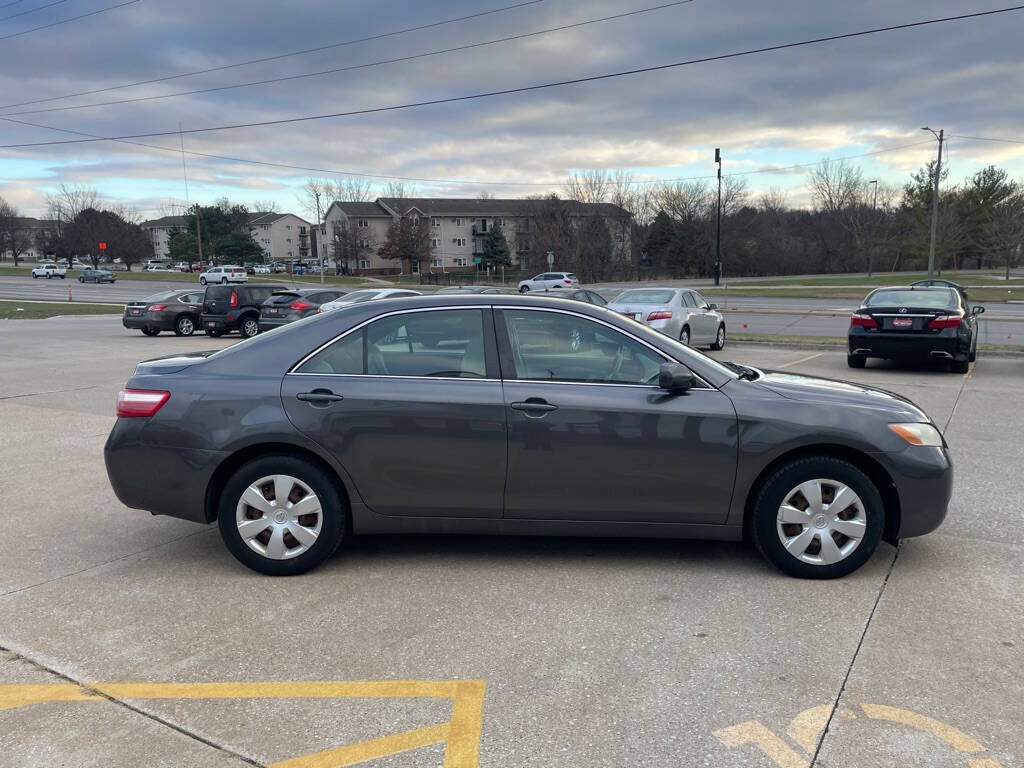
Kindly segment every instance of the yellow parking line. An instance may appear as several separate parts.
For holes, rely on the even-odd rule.
[[[445,742],[449,732],[449,723],[431,726],[332,749],[271,764],[268,768],[343,768],[383,757],[397,754],[419,748]]]
[[[783,369],[811,361],[824,355],[824,352],[819,352],[794,361],[782,364],[774,367],[779,369]]]
[[[966,734],[953,727],[932,718],[904,709],[874,704],[862,704],[861,708],[869,718],[888,721],[903,724],[914,728],[918,730],[930,733],[960,752],[967,753],[983,752],[987,748]]]

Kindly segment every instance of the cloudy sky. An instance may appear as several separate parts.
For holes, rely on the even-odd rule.
[[[806,201],[806,170],[764,171],[818,160],[900,148],[858,160],[867,176],[896,183],[934,156],[935,144],[919,127],[944,128],[950,136],[951,179],[957,181],[991,162],[1024,176],[1024,144],[971,141],[956,136],[1024,139],[1022,78],[1024,11],[559,88],[399,111],[185,135],[185,150],[312,168],[437,180],[415,182],[418,194],[435,196],[517,196],[558,189],[568,173],[593,168],[629,170],[636,179],[681,178],[714,174],[713,147],[722,146],[726,173],[746,172],[752,192],[785,188],[794,203]],[[377,0],[260,2],[256,0],[141,0],[122,8],[1,41],[0,145],[58,141],[76,136],[11,120],[102,136],[124,136],[340,112],[444,98],[656,65],[858,30],[1002,7],[998,0],[862,0],[851,4],[814,0],[697,0],[614,20],[450,53],[282,82],[139,102],[72,109],[68,107],[178,93],[380,62],[650,8],[670,0],[542,0],[490,15],[274,61],[72,98],[36,101],[349,41],[517,4],[517,0]],[[181,154],[119,143],[103,142],[0,150],[0,194],[30,216],[43,213],[43,195],[63,183],[93,184],[106,198],[134,205],[147,217],[185,198]],[[282,209],[299,211],[297,189],[312,173],[187,155],[191,199],[275,200]],[[41,0],[0,0],[0,38],[117,4],[117,0]],[[175,150],[177,135],[138,140]]]

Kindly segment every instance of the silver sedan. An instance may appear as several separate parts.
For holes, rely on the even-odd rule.
[[[625,290],[607,305],[609,309],[618,312],[682,342],[693,346],[706,345],[715,351],[725,347],[726,333],[725,321],[716,304],[709,304],[700,293],[693,289],[652,287]]]

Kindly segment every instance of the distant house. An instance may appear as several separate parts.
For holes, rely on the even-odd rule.
[[[507,199],[379,198],[373,202],[333,202],[325,214],[325,230],[330,257],[336,258],[333,246],[344,228],[354,234],[355,252],[341,267],[351,274],[391,274],[406,270],[416,274],[421,266],[416,262],[400,265],[377,256],[377,251],[386,238],[391,222],[405,214],[429,219],[432,258],[428,268],[439,271],[472,271],[475,258],[482,256],[484,239],[490,229],[497,227],[505,234],[515,267],[526,268],[529,245],[529,234],[538,203],[533,200]],[[629,233],[632,214],[620,206],[604,203],[590,204],[567,200],[563,202],[574,220],[581,221],[587,217],[600,216],[606,223],[611,233],[617,258],[629,259]]]
[[[284,213],[255,212],[250,214],[250,234],[263,251],[265,261],[305,260],[315,256],[311,247],[311,237],[313,225],[294,214]]]
[[[29,249],[19,255],[19,259],[31,261],[38,261],[46,257],[42,243],[58,230],[58,222],[53,220],[39,219],[31,217],[23,217],[18,220],[19,228],[28,235],[32,244]],[[14,256],[9,251],[1,254],[5,260]]]
[[[157,219],[143,222],[141,226],[150,235],[153,245],[155,259],[166,259],[170,258],[169,250],[170,236],[173,232],[186,230],[186,220],[184,216],[166,216]]]

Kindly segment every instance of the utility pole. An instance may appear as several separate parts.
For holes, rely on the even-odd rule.
[[[868,277],[872,277],[872,262],[876,221],[877,191],[878,179],[867,182],[869,185],[873,185],[874,192],[873,193],[872,216],[872,242],[869,246],[868,253]]]
[[[719,287],[722,274],[721,245],[721,196],[722,174],[722,164],[720,148],[715,148],[715,161],[717,165],[718,190],[717,207],[716,244],[716,252],[714,268],[714,285]]]
[[[197,234],[198,254],[199,262],[202,269],[203,261],[203,257],[201,235],[201,228],[200,207],[198,202],[195,207],[195,211],[197,227]]]
[[[314,191],[317,210],[317,236],[316,240],[317,256],[319,264],[320,279],[320,283],[324,284],[324,268],[323,247],[322,243],[323,235],[323,229],[321,226],[321,215],[320,200],[321,194],[319,190]]]
[[[928,277],[932,279],[934,272],[938,216],[939,188],[941,175],[942,153],[944,138],[944,129],[937,132],[925,126],[922,130],[928,131],[935,135],[938,141],[938,155],[935,170],[930,243],[928,265]]]

